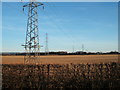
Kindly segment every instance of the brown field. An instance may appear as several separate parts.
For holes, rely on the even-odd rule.
[[[113,62],[117,62],[118,60],[118,55],[60,55],[62,56],[56,55],[52,55],[48,56],[40,56],[40,63],[43,64],[68,64],[72,63],[75,64],[88,63],[92,64],[93,63],[102,63]],[[2,64],[23,64],[24,62],[24,56],[2,56]]]
[[[24,90],[24,88],[37,88],[42,90],[46,90],[53,89],[51,88],[66,90],[67,88],[71,90],[73,89],[74,90],[86,89],[101,90],[101,89],[114,90],[114,89],[119,90],[120,86],[120,64],[115,62],[119,61],[118,60],[118,55],[65,55],[60,56],[56,55],[52,56],[41,56],[41,65],[23,65],[24,60],[24,56],[3,56],[2,75],[2,88],[11,88],[16,89],[14,88],[19,88],[22,90]],[[91,63],[89,64],[84,64],[86,63]],[[110,62],[112,63],[107,63]],[[74,64],[69,64],[72,63]]]

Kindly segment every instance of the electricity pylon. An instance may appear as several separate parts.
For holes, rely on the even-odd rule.
[[[48,33],[46,33],[46,40],[45,51],[45,55],[49,55],[48,43]]]
[[[73,52],[74,54],[74,45],[72,46]]]
[[[82,44],[82,52],[84,52],[84,44]]]
[[[25,55],[24,60],[24,64],[39,64],[39,56],[40,50],[39,52],[40,48],[39,41],[39,37],[38,32],[39,34],[38,29],[38,18],[37,9],[39,6],[43,6],[43,4],[39,2],[29,2],[29,3],[23,6],[23,10],[24,12],[24,8],[27,7],[28,9],[28,18],[27,25],[26,38],[25,45],[21,45],[24,46],[26,52]]]

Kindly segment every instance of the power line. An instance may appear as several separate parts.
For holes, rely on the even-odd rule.
[[[24,12],[23,12],[22,8],[21,10],[17,8],[12,5],[11,5],[6,2],[5,4],[7,4],[7,6],[8,6],[15,9],[26,16],[28,15]]]
[[[54,20],[54,19],[50,17],[48,13],[44,11],[43,13],[48,17],[51,22],[52,20],[52,22],[58,29],[56,30],[62,31],[66,36],[72,40],[73,43],[74,41],[72,37],[69,37],[72,36],[71,34],[70,36],[67,34],[69,33],[67,33],[58,25],[57,24]],[[27,15],[24,11],[23,13],[24,9],[21,11],[21,10],[17,8],[12,6],[13,5],[8,4],[9,6],[13,8],[18,10],[20,12],[27,16]],[[54,12],[56,16],[58,15]],[[38,18],[39,18],[39,17],[38,16]]]
[[[55,22],[53,18],[50,17],[48,13],[44,11],[44,13],[48,18],[51,22],[52,20],[52,23],[59,29],[56,29],[65,34],[65,36],[67,36],[74,44],[74,41],[72,37],[71,38],[72,35],[69,36],[68,33],[67,33],[60,27],[61,26],[56,23],[58,22]]]
[[[70,36],[70,32],[68,36],[68,32],[67,34],[63,29],[64,28],[60,28],[62,27],[56,23],[53,18],[52,19],[46,11],[43,11],[43,12],[48,18],[58,29],[56,30],[58,30],[65,34],[65,36],[67,36],[72,42],[74,45],[74,40],[73,39],[71,34]],[[21,10],[10,5],[8,6],[11,6],[13,8],[18,10],[18,11],[22,13],[27,16],[27,14],[25,12],[23,13],[24,9],[23,10],[22,12]],[[57,14],[55,12],[54,13],[57,17]],[[38,17],[37,17],[38,19],[40,18]],[[53,9],[53,11],[54,11],[54,10]]]

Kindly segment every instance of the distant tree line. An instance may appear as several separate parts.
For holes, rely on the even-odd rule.
[[[43,55],[98,55],[111,54],[120,54],[120,53],[116,51],[106,52],[107,53],[99,52],[85,52],[79,51],[70,53],[65,51],[59,51],[57,52],[50,52],[46,54],[45,52],[41,52],[38,54]],[[0,54],[5,56],[6,55],[25,55],[25,52],[20,53],[22,52],[5,52]],[[34,53],[31,53],[31,55],[34,55]]]

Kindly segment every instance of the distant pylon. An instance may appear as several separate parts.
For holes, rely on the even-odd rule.
[[[84,44],[82,44],[82,52],[84,52]]]
[[[45,43],[46,41],[45,50],[45,55],[49,55],[48,43],[48,33],[46,33],[46,39]]]
[[[29,2],[29,3],[23,6],[23,10],[24,12],[24,8],[27,7],[28,7],[28,18],[27,25],[26,38],[25,45],[21,45],[24,46],[26,52],[25,55],[24,60],[24,64],[38,64],[39,62],[39,56],[40,50],[39,52],[40,48],[39,41],[39,37],[38,32],[39,34],[38,29],[38,18],[37,11],[37,7],[42,6],[43,4],[39,2]]]
[[[74,54],[74,44],[72,47],[73,52]]]

